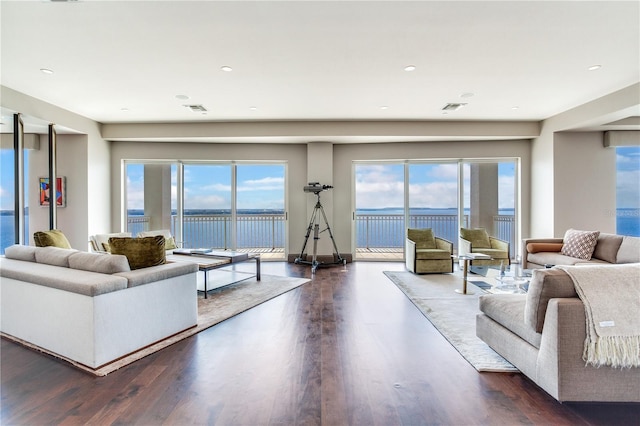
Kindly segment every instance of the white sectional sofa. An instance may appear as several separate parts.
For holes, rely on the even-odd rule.
[[[126,256],[89,253],[51,247],[36,247],[16,245],[6,249],[5,256],[0,258],[0,278],[1,329],[2,333],[24,341],[94,369],[197,324],[196,264],[186,262],[165,264],[131,271]]]

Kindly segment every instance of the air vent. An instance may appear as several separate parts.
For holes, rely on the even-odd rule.
[[[468,104],[465,103],[448,103],[441,109],[444,111],[454,111],[459,109]]]
[[[194,112],[207,112],[207,109],[202,105],[183,105],[186,107],[190,109]]]

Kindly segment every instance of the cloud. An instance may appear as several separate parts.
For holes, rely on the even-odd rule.
[[[249,180],[244,181],[239,184],[237,190],[242,192],[249,191],[284,191],[284,177],[265,177],[265,178]]]

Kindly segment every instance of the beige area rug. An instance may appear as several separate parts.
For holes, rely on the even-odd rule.
[[[468,290],[473,291],[474,295],[463,295],[455,293],[455,289],[462,289],[462,276],[455,274],[444,274],[418,275],[408,272],[386,271],[384,273],[393,283],[397,285],[420,311],[471,365],[479,371],[490,372],[515,372],[520,371],[495,352],[475,334],[475,316],[479,313],[478,298],[483,292],[476,286],[469,284]]]
[[[199,294],[198,299],[198,322],[196,326],[132,353],[111,363],[96,369],[91,368],[14,337],[1,333],[3,337],[28,347],[48,354],[68,362],[78,368],[97,376],[104,376],[134,362],[219,323],[300,286],[310,281],[306,278],[299,278],[276,276],[262,274],[259,283],[254,277],[231,285],[210,291],[206,300]]]

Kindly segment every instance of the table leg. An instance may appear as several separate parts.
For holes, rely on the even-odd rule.
[[[207,299],[207,278],[208,272],[206,269],[204,272],[204,298]]]
[[[470,295],[474,294],[473,292],[469,292],[467,289],[468,281],[467,282],[468,274],[469,259],[463,259],[463,288],[462,290],[458,289],[455,290],[457,293],[465,295]]]
[[[256,258],[256,280],[259,281],[261,280],[261,260],[259,256],[257,257]]]

